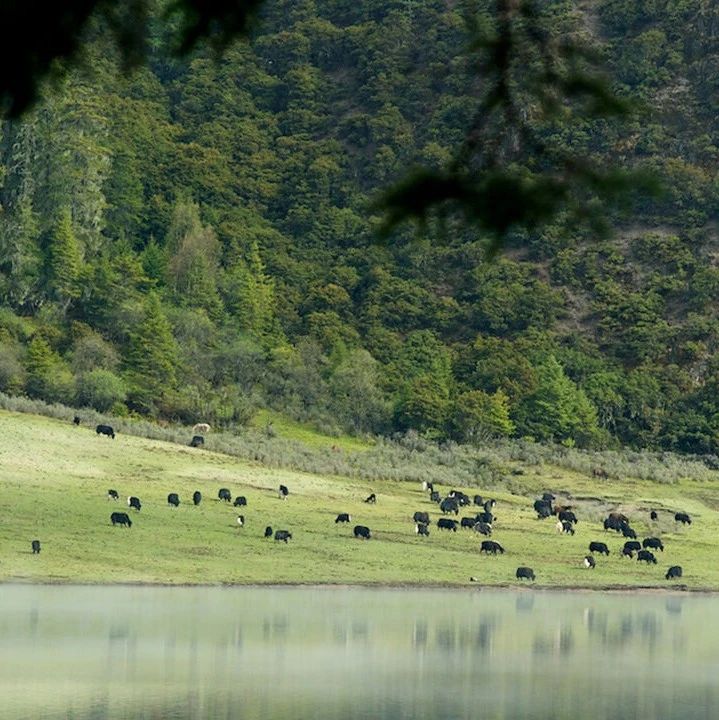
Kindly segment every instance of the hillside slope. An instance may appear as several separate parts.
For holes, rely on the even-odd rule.
[[[128,77],[120,72],[100,33],[87,46],[88,70],[74,74],[19,122],[3,124],[0,141],[0,391],[101,410],[234,427],[248,422],[257,408],[279,411],[330,433],[389,434],[410,430],[463,442],[490,436],[530,437],[592,447],[628,445],[706,454],[719,451],[717,372],[719,279],[717,221],[716,7],[699,0],[647,3],[601,0],[580,3],[618,95],[639,101],[635,115],[615,123],[591,118],[544,127],[549,143],[604,164],[643,169],[663,182],[663,194],[642,198],[629,215],[609,217],[617,235],[608,239],[558,218],[535,231],[513,233],[504,258],[486,263],[486,237],[452,218],[416,237],[411,227],[399,227],[386,244],[377,242],[375,198],[416,163],[443,168],[461,145],[477,104],[475,65],[461,3],[434,0],[350,4],[336,0],[271,0],[251,41],[235,43],[217,65],[203,49],[181,62],[153,52],[147,67]],[[540,2],[554,32],[584,32],[575,2]]]
[[[436,528],[439,511],[415,483],[374,481],[371,486],[357,480],[264,468],[216,453],[119,434],[114,442],[91,429],[30,415],[1,412],[0,423],[0,581],[120,583],[367,583],[466,584],[473,575],[482,584],[512,584],[518,565],[533,566],[540,586],[596,587],[668,586],[663,577],[668,565],[682,564],[685,574],[682,582],[690,589],[719,589],[719,569],[714,561],[719,523],[718,482],[686,480],[673,484],[659,484],[627,478],[619,482],[592,478],[546,465],[541,471],[527,467],[520,479],[525,495],[512,494],[502,485],[467,490],[496,498],[494,536],[507,552],[497,557],[479,555],[480,535],[468,530],[447,533]],[[601,529],[601,518],[614,507],[626,511],[638,533],[662,536],[666,548],[657,565],[648,567],[618,555],[624,539]],[[571,494],[579,520],[575,537],[556,534],[553,520],[538,521],[531,507],[533,498],[546,489]],[[221,486],[247,498],[244,528],[236,527],[236,510],[216,498]],[[591,540],[607,541],[612,555],[598,559],[595,571],[586,570],[581,563]],[[433,522],[429,538],[416,536],[411,515],[418,510],[429,512]],[[265,526],[292,531],[293,538],[287,545],[263,537]],[[128,511],[134,523],[130,529],[112,526],[109,517],[114,510]],[[369,525],[373,535],[369,542],[352,538],[354,524]],[[686,528],[673,522],[674,510],[687,510],[695,521]],[[141,498],[142,511],[129,511],[124,500],[130,493]],[[178,492],[182,504],[174,509],[165,502],[169,492]],[[353,515],[349,526],[333,522],[340,511]],[[281,482],[291,489],[287,501],[280,500],[276,491]],[[204,494],[201,505],[194,507],[189,499],[196,488]],[[118,490],[123,501],[116,503],[106,499],[109,487]],[[41,554],[31,555],[30,540],[41,539]],[[661,516],[655,524],[648,520],[648,508],[656,508]],[[378,495],[376,506],[363,503],[370,490]]]

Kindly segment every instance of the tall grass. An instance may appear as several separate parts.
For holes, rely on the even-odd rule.
[[[628,450],[595,452],[522,441],[507,441],[490,443],[478,448],[450,443],[437,444],[412,433],[396,439],[381,438],[365,449],[352,451],[334,447],[329,443],[323,447],[273,435],[256,428],[243,428],[236,433],[212,432],[206,438],[205,448],[261,464],[270,468],[283,468],[325,475],[343,476],[369,482],[376,480],[434,482],[442,485],[496,487],[522,489],[519,474],[526,468],[542,469],[546,464],[586,475],[598,469],[614,479],[635,478],[662,483],[674,483],[684,479],[704,481],[717,478],[712,458],[683,457],[676,454]],[[34,413],[69,422],[78,414],[85,425],[110,424],[119,433],[187,445],[192,435],[191,428],[183,425],[159,424],[140,419],[114,417],[86,408],[79,410],[65,406],[0,393],[0,408],[13,412]]]

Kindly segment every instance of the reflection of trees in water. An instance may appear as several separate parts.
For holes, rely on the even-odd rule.
[[[437,648],[442,650],[451,652],[455,650],[457,645],[456,632],[454,625],[444,624],[438,626],[436,631],[435,642]]]
[[[413,648],[424,648],[427,646],[428,636],[428,628],[426,620],[415,620],[413,628],[413,633],[412,644]]]
[[[233,631],[233,642],[238,650],[242,648],[243,644],[243,633],[241,624],[238,622],[236,622]]]
[[[645,612],[639,619],[639,632],[642,644],[652,651],[655,647],[658,639],[661,635],[661,624],[655,612]]]
[[[353,621],[351,628],[351,635],[353,640],[367,640],[369,636],[369,627],[366,620],[360,620],[358,621]]]
[[[492,621],[482,621],[476,629],[474,633],[473,642],[473,648],[474,648],[490,655],[492,654],[494,633],[496,626],[496,622]]]
[[[453,652],[457,650],[467,650],[484,654],[491,654],[498,622],[496,617],[485,617],[476,624],[472,625],[463,624],[459,625],[449,623],[437,626],[435,633],[435,648],[447,652]],[[426,625],[423,629],[425,645],[427,640],[427,628]]]
[[[263,638],[265,641],[274,640],[285,640],[288,634],[289,622],[287,615],[278,615],[270,619],[266,618],[263,620],[262,631]]]
[[[573,652],[575,645],[573,630],[571,626],[562,624],[551,632],[547,632],[545,629],[539,628],[537,633],[533,639],[532,646],[532,654],[539,656],[560,656],[564,657],[568,656]]]
[[[534,593],[523,593],[518,595],[515,602],[515,608],[517,613],[523,613],[532,611],[534,607]]]
[[[584,614],[584,622],[590,637],[599,641],[602,646],[613,649],[619,649],[633,643],[652,651],[656,648],[657,641],[663,636],[662,623],[655,610],[646,610],[637,615],[625,613],[615,622],[610,626],[607,613],[590,609]]]

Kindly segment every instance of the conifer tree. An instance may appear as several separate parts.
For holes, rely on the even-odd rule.
[[[26,365],[27,376],[26,385],[26,392],[31,397],[45,397],[52,375],[54,363],[53,352],[46,340],[40,336],[35,336],[30,343],[27,350]]]
[[[266,274],[257,241],[252,239],[245,259],[240,259],[228,273],[226,285],[229,309],[235,315],[240,328],[259,340],[276,344],[279,333],[275,312],[275,292],[274,281]]]
[[[178,361],[178,349],[169,323],[164,313],[157,293],[151,292],[146,301],[144,317],[130,337],[130,345],[127,359],[128,377],[130,388],[130,402],[141,412],[150,412],[166,392],[173,389],[176,384],[176,372]]]
[[[62,209],[51,236],[48,251],[50,283],[54,297],[60,304],[63,310],[66,311],[71,302],[80,295],[79,279],[82,263],[80,248],[73,230],[72,221],[69,209]]]

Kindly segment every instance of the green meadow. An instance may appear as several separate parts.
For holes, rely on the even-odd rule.
[[[0,415],[0,580],[75,583],[264,584],[322,583],[464,585],[473,577],[482,585],[515,585],[515,570],[520,564],[534,568],[537,586],[603,588],[668,587],[664,575],[669,565],[683,565],[682,587],[692,590],[719,590],[719,565],[716,560],[719,525],[719,481],[706,476],[663,483],[629,477],[608,480],[545,463],[532,468],[513,461],[505,482],[498,480],[489,487],[463,487],[464,492],[496,498],[493,538],[505,548],[505,555],[487,557],[479,553],[482,536],[470,530],[439,531],[435,522],[442,514],[416,481],[365,480],[266,467],[216,452],[122,434],[114,440],[95,434],[94,428],[40,416],[2,411]],[[602,528],[601,519],[614,508],[627,514],[640,537],[661,536],[666,552],[657,552],[658,565],[650,566],[619,556],[624,538]],[[545,489],[568,498],[580,520],[574,537],[556,533],[553,520],[537,521],[531,502]],[[588,571],[581,563],[591,540],[606,541],[612,554],[607,558],[597,556],[597,569]],[[429,538],[416,536],[412,516],[416,510],[429,511],[433,523]],[[247,507],[237,509],[217,499],[221,487],[247,497]],[[287,545],[263,537],[266,525],[291,531],[293,538]],[[110,513],[116,510],[130,514],[133,528],[110,525]],[[353,538],[352,529],[356,523],[369,526],[373,535],[369,542]],[[693,518],[692,526],[679,526],[672,517],[676,510],[687,511]],[[127,495],[137,495],[143,503],[140,513],[126,507]],[[176,509],[166,503],[168,492],[178,492],[182,504]],[[278,484],[287,484],[291,494],[284,502],[278,498]],[[352,514],[350,525],[333,522],[340,511]],[[203,493],[202,503],[196,508],[190,499],[195,489]],[[119,503],[106,499],[109,487],[120,492]],[[40,555],[30,553],[33,538],[43,543]],[[375,506],[363,503],[370,491],[378,495]],[[649,521],[650,508],[660,512],[657,522]],[[238,528],[235,517],[242,512],[246,525]],[[476,513],[476,508],[464,508],[459,517]],[[437,487],[443,496],[452,488]]]

